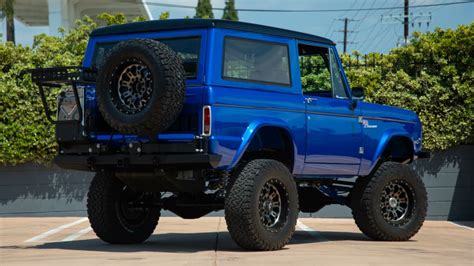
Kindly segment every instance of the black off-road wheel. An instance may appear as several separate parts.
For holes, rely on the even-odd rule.
[[[121,133],[135,134],[152,136],[167,129],[177,118],[181,111],[184,102],[185,88],[185,72],[180,57],[170,48],[164,44],[154,40],[146,39],[134,39],[121,42],[115,45],[108,53],[99,69],[97,81],[97,100],[99,109],[106,122],[113,128]]]
[[[298,215],[298,194],[296,185],[292,175],[286,166],[279,161],[266,159],[257,159],[249,162],[238,174],[229,190],[225,202],[225,217],[227,224],[228,231],[235,242],[243,248],[251,250],[275,250],[283,248],[290,240],[294,232]]]
[[[419,175],[415,172],[407,165],[394,162],[385,162],[376,171],[374,175],[369,177],[362,177],[358,179],[351,193],[351,204],[353,216],[357,225],[362,232],[369,237],[375,240],[392,241],[404,241],[408,240],[418,232],[422,225],[425,219],[427,210],[427,193],[424,185]]]
[[[92,228],[98,237],[104,241],[113,244],[132,244],[144,242],[154,231],[157,225],[160,215],[160,208],[136,206],[132,204],[150,195],[135,192],[126,186],[111,173],[97,173],[91,183],[88,194],[87,209],[89,220]]]

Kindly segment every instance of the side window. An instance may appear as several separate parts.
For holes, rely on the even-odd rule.
[[[182,37],[184,38],[161,39],[155,39],[165,44],[175,51],[182,59],[187,79],[193,79],[197,77],[201,39],[200,37]],[[91,64],[92,67],[96,67],[100,66],[104,63],[103,61],[107,54],[117,42],[111,42],[109,43],[99,43],[95,46]]]
[[[298,46],[299,54],[299,59],[301,78],[302,88],[304,94],[314,95],[322,97],[333,98],[347,98],[342,80],[341,74],[340,74],[336,59],[331,49],[315,46],[301,44]]]
[[[332,97],[332,83],[330,70],[329,51],[327,48],[299,44],[298,50],[299,48],[299,61],[301,76],[301,81],[304,94],[312,94],[324,97]]]
[[[224,79],[239,80],[287,85],[291,85],[289,61],[289,54],[287,45],[239,38],[227,37],[224,43],[224,49],[223,70],[222,75]]]
[[[342,99],[346,99],[348,98],[342,77],[339,66],[337,62],[336,56],[333,49],[330,49],[331,74],[332,78],[333,90],[333,97],[335,98]]]

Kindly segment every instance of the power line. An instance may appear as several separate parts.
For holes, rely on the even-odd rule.
[[[378,23],[377,26],[381,25],[378,32],[375,32],[375,27],[374,29],[371,33],[371,34],[364,42],[364,46],[360,48],[362,49],[363,51],[365,47],[365,50],[370,52],[374,45],[376,40],[381,37],[382,34],[389,29],[389,25],[384,25],[380,23]],[[376,33],[375,34],[372,38],[372,33]],[[370,36],[370,40],[369,38]]]
[[[359,21],[355,27],[354,28],[355,31],[359,31],[360,27],[364,21],[371,13],[376,12],[374,11],[367,11],[363,17],[364,18],[359,19]],[[373,8],[376,2],[376,0],[374,0],[370,6],[370,8]],[[354,34],[352,38],[352,41],[355,41],[357,34]],[[384,3],[385,5],[385,2]]]
[[[403,32],[403,42],[405,46],[408,44],[409,32],[410,28],[409,24],[411,23],[413,28],[416,22],[421,26],[422,23],[427,23],[428,27],[432,18],[431,13],[425,14],[422,13],[418,14],[409,13],[410,4],[409,6],[409,0],[404,0],[405,6],[404,13],[400,15],[394,16],[391,13],[390,16],[383,16],[382,14],[381,21],[384,24],[395,24],[402,23],[404,31]]]
[[[363,50],[363,48],[369,48],[370,44],[369,39],[370,41],[372,37],[375,32],[375,28],[376,28],[381,25],[380,20],[378,20],[369,28],[372,28],[372,30],[368,35],[366,39],[362,42],[360,42],[360,45],[356,48],[359,50]],[[390,10],[383,12],[382,16],[387,14],[390,13]],[[388,0],[386,0],[383,4],[382,6],[385,6],[388,2]],[[377,36],[376,34],[375,36]]]
[[[380,43],[384,40],[386,39],[384,38],[388,35],[389,31],[389,27],[387,24],[384,29],[382,26],[379,31],[376,35],[373,42],[367,47],[368,52],[369,51],[373,50],[378,47]],[[378,42],[375,42],[375,41],[377,38],[378,36]]]
[[[356,6],[357,2],[358,1],[354,0],[352,4],[349,8],[350,9],[352,9]],[[346,16],[348,12],[347,11],[340,16],[341,17],[346,17]]]
[[[355,30],[358,30],[363,22],[369,15],[370,14],[374,12],[375,11],[367,11],[363,17],[364,18],[359,19],[359,23],[356,25]],[[374,0],[370,6],[370,8],[373,8],[376,2],[376,0]]]
[[[333,32],[331,31],[334,24],[336,20],[337,19],[333,19],[329,27],[328,28],[327,32],[326,32],[325,36],[328,36],[329,33],[331,33],[331,38],[333,34]]]
[[[259,9],[239,8],[235,11],[244,12],[258,12],[281,13],[312,13],[335,12],[353,12],[368,11],[385,10],[389,10],[404,9],[404,6],[394,6],[390,7],[382,7],[368,8],[346,9]],[[410,8],[422,8],[427,7],[446,6],[463,4],[474,3],[474,0],[467,1],[450,2],[442,3],[436,3],[430,4],[414,5]],[[145,4],[155,6],[167,7],[176,8],[195,9],[195,6],[186,5],[172,4],[152,2],[145,2]],[[212,10],[224,10],[224,7],[213,7]]]
[[[328,37],[331,38],[333,36],[334,32],[333,30],[332,32],[332,28],[336,19],[333,19],[325,35],[326,36],[330,33],[332,34]],[[353,0],[353,2],[351,6],[350,5],[349,9],[353,9],[356,6],[357,2],[356,0]],[[348,12],[348,11],[344,12],[340,17],[346,17],[346,16]]]
[[[356,17],[359,13],[364,7],[367,2],[367,0],[364,0],[364,1],[360,7],[359,9],[358,7],[358,9],[353,16],[354,17]]]

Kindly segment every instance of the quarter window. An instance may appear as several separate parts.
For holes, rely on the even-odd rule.
[[[224,45],[223,78],[228,79],[250,81],[265,83],[271,83],[285,85],[291,85],[288,47],[287,45],[274,43],[235,38],[226,38]]]
[[[340,69],[335,55],[333,49],[330,49],[330,53],[331,59],[330,57],[331,65],[331,72],[333,88],[333,94],[335,98],[342,99],[347,99],[348,97],[345,88]]]

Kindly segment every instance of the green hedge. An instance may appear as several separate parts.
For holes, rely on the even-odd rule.
[[[437,29],[433,32],[423,34],[415,33],[413,38],[407,47],[393,49],[387,55],[375,54],[368,54],[368,68],[362,67],[346,71],[352,86],[361,86],[366,89],[367,101],[405,108],[415,111],[419,116],[423,125],[423,147],[433,150],[445,149],[460,144],[473,144],[474,98],[474,23],[467,26],[461,26],[454,30],[449,29],[445,30]],[[343,60],[347,66],[357,64],[353,56],[344,55]],[[377,62],[374,67],[370,67],[371,62]],[[357,52],[353,53],[358,56]]]
[[[69,32],[63,32],[62,37],[52,37],[43,34],[36,36],[32,48],[14,45],[10,43],[0,44],[0,133],[0,164],[14,164],[22,162],[48,162],[56,152],[56,144],[54,140],[54,127],[45,119],[37,88],[32,83],[28,75],[22,76],[21,71],[31,68],[40,67],[75,65],[80,64],[87,44],[87,36],[96,25],[89,18],[84,18],[82,21],[78,21],[75,29]],[[48,98],[50,102],[54,102],[54,95],[50,94]]]
[[[437,30],[433,33],[417,34],[408,47],[394,49],[384,58],[386,66],[392,69],[384,73],[378,68],[363,70],[351,70],[347,72],[352,84],[364,86],[367,90],[367,100],[406,108],[414,110],[419,114],[424,125],[424,145],[431,149],[444,149],[460,143],[472,143],[473,117],[473,45],[473,23],[469,26],[462,26],[455,30]],[[56,144],[54,140],[54,127],[46,121],[37,90],[32,84],[28,76],[20,76],[21,71],[29,68],[55,66],[80,65],[90,33],[97,26],[90,18],[86,17],[76,23],[76,27],[68,32],[61,30],[62,35],[58,37],[43,35],[36,36],[32,48],[14,45],[10,43],[0,44],[0,164],[15,164],[25,162],[48,163],[56,152]],[[429,60],[435,67],[424,69],[413,68],[409,62],[414,57]],[[125,23],[126,19],[119,14],[114,16],[104,15],[100,17],[108,24]],[[47,99],[53,104],[55,97],[52,93]]]

